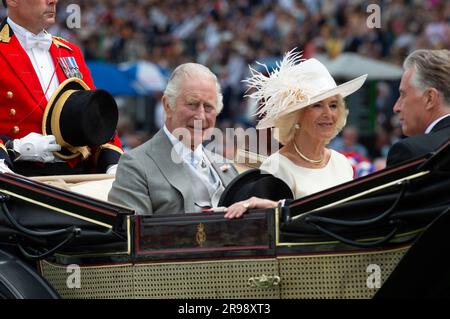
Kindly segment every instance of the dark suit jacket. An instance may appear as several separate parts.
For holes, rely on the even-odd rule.
[[[450,139],[450,117],[446,117],[435,125],[429,134],[422,134],[406,138],[393,145],[389,151],[387,158],[387,166],[391,166],[411,159],[421,157],[438,149],[439,147]]]

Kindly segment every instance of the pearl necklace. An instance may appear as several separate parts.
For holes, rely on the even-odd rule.
[[[311,159],[307,157],[303,154],[300,151],[297,146],[295,141],[293,142],[295,150],[300,157],[306,161],[312,164],[318,165],[319,164],[323,161],[324,157],[324,153],[320,159],[316,160]]]

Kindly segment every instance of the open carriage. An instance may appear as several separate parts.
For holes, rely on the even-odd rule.
[[[387,169],[286,204],[275,209],[254,210],[235,220],[226,220],[221,213],[170,214],[166,216],[137,216],[129,209],[37,181],[9,174],[0,175],[0,296],[11,298],[50,298],[60,296],[64,298],[364,298],[414,295],[419,296],[441,295],[450,284],[438,279],[449,272],[442,263],[437,263],[440,247],[448,241],[446,226],[450,217],[450,142],[434,154]],[[415,281],[406,280],[416,273]]]

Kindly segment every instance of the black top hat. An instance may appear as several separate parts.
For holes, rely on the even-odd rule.
[[[293,197],[292,191],[288,185],[282,180],[266,172],[259,169],[250,169],[239,175],[231,181],[231,183],[226,187],[219,200],[218,206],[229,206],[236,202],[248,199],[253,196],[272,200],[276,201],[282,199],[292,199]]]
[[[63,148],[60,152],[55,152],[55,156],[65,159],[75,158],[81,154],[85,157],[89,154],[87,146],[101,145],[112,139],[116,129],[118,118],[118,108],[113,96],[106,91],[100,89],[94,90],[90,90],[86,83],[77,78],[70,78],[62,83],[54,92],[47,105],[43,116],[42,129],[44,135],[54,135],[58,144]]]

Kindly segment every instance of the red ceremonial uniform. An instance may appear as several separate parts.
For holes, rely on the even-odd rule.
[[[47,102],[44,92],[29,57],[23,48],[5,19],[0,26],[0,133],[5,143],[7,139],[15,139],[23,137],[32,132],[42,133],[42,121]],[[61,38],[53,36],[49,51],[52,58],[59,84],[68,78],[59,64],[57,58],[66,57],[73,57],[82,75],[82,79],[91,89],[95,88],[90,72],[85,62],[79,47]],[[119,138],[116,133],[114,137],[109,143],[100,146],[91,148],[92,154],[90,160],[95,168],[93,172],[105,172],[108,166],[117,163],[120,156],[123,152]],[[76,166],[81,160],[81,156],[67,161],[70,167]],[[0,159],[4,151],[3,143],[0,139]]]

